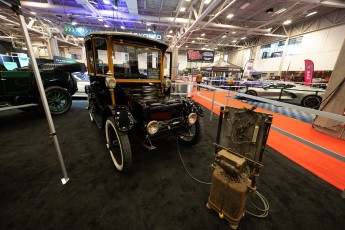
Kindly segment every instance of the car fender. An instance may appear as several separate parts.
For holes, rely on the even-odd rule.
[[[193,112],[195,113],[199,116],[203,117],[204,115],[204,111],[200,104],[199,103],[189,99],[184,99],[183,102],[185,111],[189,114]]]
[[[121,105],[108,105],[104,107],[103,118],[103,125],[104,125],[108,117],[111,116],[115,119],[115,123],[119,131],[128,131],[132,129],[136,122],[136,121],[131,113],[128,109],[127,106]]]

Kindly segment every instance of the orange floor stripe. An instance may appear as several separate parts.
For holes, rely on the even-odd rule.
[[[345,163],[319,151],[271,129],[267,144],[285,156],[326,181],[339,189],[343,191],[345,188]],[[345,141],[319,132],[313,129],[310,124],[299,121],[261,108],[257,108],[256,111],[273,114],[273,124],[274,126],[311,142],[316,143],[321,146],[339,154],[345,156]],[[248,109],[251,105],[230,98],[227,105],[240,108],[246,106]],[[227,92],[217,92],[216,94],[215,101],[226,105],[226,100]],[[197,101],[210,110],[213,103],[195,95],[193,99]],[[213,91],[201,90],[202,96],[212,99]],[[213,112],[219,115],[219,106],[215,106]]]

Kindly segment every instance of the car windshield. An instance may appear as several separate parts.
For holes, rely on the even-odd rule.
[[[157,49],[146,47],[139,47],[117,44],[113,44],[113,53],[112,57],[113,61],[115,78],[120,79],[152,79],[156,80],[160,78],[161,53],[159,49]]]

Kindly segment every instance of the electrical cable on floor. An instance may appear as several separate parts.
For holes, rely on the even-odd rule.
[[[258,207],[248,198],[251,204],[258,210],[264,212],[261,214],[255,214],[249,211],[245,210],[245,213],[251,216],[257,217],[259,218],[263,218],[268,216],[269,206],[269,204],[267,200],[262,194],[257,191],[254,193],[254,197],[256,194],[260,199],[262,202],[264,206],[264,209]]]
[[[185,170],[191,178],[197,182],[202,184],[211,185],[211,183],[210,182],[206,182],[199,180],[192,175],[187,168],[183,159],[181,155],[180,149],[179,146],[178,137],[179,139],[178,135],[176,136],[177,142],[177,147],[179,156],[183,165]]]

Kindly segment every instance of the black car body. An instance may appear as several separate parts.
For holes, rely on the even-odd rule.
[[[123,33],[111,32],[100,32],[88,35],[85,39],[88,63],[88,73],[90,77],[90,86],[86,86],[86,93],[88,94],[90,119],[101,128],[105,128],[106,143],[116,168],[120,171],[125,171],[131,169],[132,157],[131,149],[128,137],[128,132],[134,134],[147,149],[154,149],[153,139],[167,135],[176,135],[183,144],[197,144],[203,136],[203,128],[202,117],[204,112],[200,105],[190,99],[170,96],[171,83],[169,78],[163,76],[164,56],[168,46],[158,41],[140,36]]]
[[[3,67],[0,73],[0,111],[14,109],[31,110],[40,107],[41,102],[34,74],[29,68],[23,68],[12,71],[8,71]],[[77,91],[77,83],[70,72],[73,72],[79,69],[78,65],[67,65],[43,64],[40,67],[40,73],[43,85],[45,90],[50,111],[54,115],[58,115],[66,113],[70,108],[72,104],[72,100],[71,96]]]

